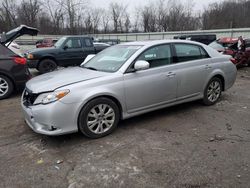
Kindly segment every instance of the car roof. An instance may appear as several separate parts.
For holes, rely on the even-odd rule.
[[[163,44],[168,43],[179,43],[194,44],[203,46],[204,44],[198,42],[186,40],[181,40],[178,39],[174,40],[156,40],[140,41],[130,42],[119,44],[120,45],[127,45],[142,46],[151,46]]]
[[[77,38],[81,37],[82,38],[93,38],[91,36],[85,35],[67,35],[65,36],[61,36],[64,37]]]

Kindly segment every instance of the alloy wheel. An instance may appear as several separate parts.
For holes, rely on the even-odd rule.
[[[89,112],[87,116],[87,125],[90,131],[96,134],[101,134],[106,132],[109,131],[115,122],[115,113],[114,109],[110,106],[106,104],[100,104],[95,106],[89,111]]]
[[[9,88],[8,82],[4,79],[2,78],[0,78],[0,96],[3,96],[8,92]]]
[[[212,81],[208,87],[207,92],[207,97],[209,101],[213,103],[218,100],[219,96],[220,98],[221,91],[221,87],[220,83],[216,80]]]

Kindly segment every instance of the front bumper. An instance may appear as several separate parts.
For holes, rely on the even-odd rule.
[[[27,59],[27,64],[29,68],[37,68],[38,66],[39,60],[35,60]]]
[[[77,120],[77,104],[65,104],[59,101],[49,104],[45,105],[25,106],[22,101],[21,105],[25,121],[27,124],[34,132],[46,135],[53,136],[61,135],[76,132],[78,131]]]

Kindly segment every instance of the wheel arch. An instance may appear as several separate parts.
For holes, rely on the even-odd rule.
[[[222,71],[216,70],[213,72],[212,73],[208,78],[203,89],[204,92],[204,90],[207,86],[207,85],[213,77],[214,79],[215,77],[220,79],[222,83],[222,91],[225,91],[225,83],[226,85],[225,81],[226,82],[224,73]]]
[[[217,78],[221,80],[222,84],[222,91],[225,91],[225,79],[221,74],[217,74],[212,77],[213,78]]]
[[[118,98],[114,96],[109,94],[101,94],[103,95],[94,96],[90,98],[87,99],[86,102],[83,103],[80,107],[77,114],[77,126],[79,126],[79,122],[80,114],[85,105],[91,101],[96,99],[99,98],[107,98],[113,101],[117,106],[119,110],[120,119],[124,118],[122,117],[123,115],[123,108],[121,102],[117,99]]]
[[[16,85],[15,80],[11,75],[5,72],[0,71],[0,75],[2,75],[8,78],[9,78],[12,83],[14,87],[14,89],[16,89]]]
[[[48,59],[53,60],[58,66],[58,63],[55,57],[53,56],[46,55],[46,56],[41,57],[38,62],[37,67],[38,68],[41,62],[42,61],[46,59]]]

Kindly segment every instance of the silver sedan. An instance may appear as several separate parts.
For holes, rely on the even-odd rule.
[[[236,77],[236,68],[230,60],[228,56],[223,56],[208,46],[198,43],[189,41],[169,40],[163,40],[161,41],[155,41],[135,42],[118,45],[108,48],[95,56],[89,56],[86,60],[80,67],[68,68],[39,76],[32,79],[26,84],[26,88],[23,94],[21,103],[25,120],[27,123],[35,132],[48,135],[58,135],[80,131],[85,135],[91,138],[98,138],[107,135],[113,131],[120,120],[128,118],[155,110],[182,103],[202,99],[205,105],[213,105],[219,100],[221,93],[229,88],[234,84]]]

